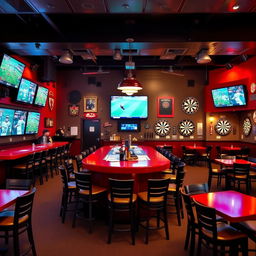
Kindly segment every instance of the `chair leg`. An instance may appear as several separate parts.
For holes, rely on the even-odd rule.
[[[149,228],[149,216],[147,216],[146,224],[145,237],[145,244],[148,244]]]
[[[13,237],[14,251],[14,255],[16,256],[20,256],[19,240],[18,234],[18,230],[14,230],[13,233]]]
[[[241,242],[242,255],[244,256],[248,256],[248,239],[247,238],[245,239]]]
[[[111,207],[109,205],[109,222],[108,226],[109,224],[108,231],[108,239],[107,243],[110,244],[111,242],[112,235],[113,229],[113,214],[112,210],[113,211]]]
[[[34,256],[38,255],[37,254],[36,252],[35,245],[33,235],[31,223],[30,223],[28,228],[27,231],[28,235],[28,239],[29,239],[33,255]]]
[[[176,211],[177,215],[178,225],[181,226],[181,222],[180,209],[180,202],[179,198],[175,198],[175,203]]]
[[[75,228],[76,222],[76,217],[79,203],[79,199],[80,198],[76,197],[75,209],[74,212],[72,224],[72,227]]]
[[[167,209],[165,208],[163,213],[164,215],[164,220],[165,230],[166,236],[166,240],[169,240],[169,235],[168,222]]]
[[[66,214],[67,210],[68,196],[67,192],[65,192],[63,200],[62,211],[62,223],[66,222],[65,221]]]
[[[132,241],[132,245],[135,245],[135,209],[133,206],[131,210],[130,208],[129,214],[130,212],[131,229],[131,235]]]
[[[190,231],[191,233],[190,229],[190,225],[188,222],[187,226],[186,235],[184,249],[185,250],[189,249],[188,248],[190,237]]]
[[[92,233],[93,220],[92,215],[92,202],[89,202],[88,209],[89,207],[89,233]]]
[[[202,240],[200,235],[199,234],[198,241],[197,252],[197,256],[200,256],[201,254],[201,246]]]
[[[195,230],[193,226],[191,232],[191,236],[190,251],[190,256],[193,256],[194,255],[195,243]]]
[[[157,214],[157,226],[159,229],[160,225],[160,211],[158,209]]]
[[[213,175],[209,175],[208,178],[208,184],[209,192],[211,190],[212,176]]]

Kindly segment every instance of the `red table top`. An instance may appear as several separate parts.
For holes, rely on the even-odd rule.
[[[228,151],[240,151],[241,149],[241,147],[221,147],[221,150]]]
[[[154,148],[146,146],[140,146],[151,160],[147,160],[139,161],[138,160],[132,161],[116,161],[112,162],[104,160],[105,157],[109,152],[113,146],[103,146],[82,160],[83,164],[83,167],[89,170],[102,173],[128,174],[137,174],[146,173],[159,172],[166,169],[170,168],[170,161],[165,157],[154,149]]]
[[[185,145],[186,149],[193,150],[206,150],[206,147],[200,146],[186,146]]]
[[[34,146],[34,148],[30,145],[18,147],[9,148],[1,150],[0,151],[0,160],[12,160],[24,157],[29,155],[35,152],[38,152],[66,145],[69,142],[54,142],[50,144],[39,144]]]
[[[227,166],[233,166],[234,163],[243,164],[251,164],[252,167],[256,167],[256,163],[252,162],[242,159],[234,159],[236,160],[230,159],[215,159],[214,161],[219,164],[221,164]]]
[[[215,192],[193,195],[192,198],[196,201],[206,206],[211,207],[216,209],[217,214],[223,217],[227,220],[231,222],[237,222],[256,219],[256,197],[251,196],[234,191],[221,191],[219,192]]]
[[[13,204],[16,201],[17,197],[22,196],[28,193],[30,191],[26,190],[0,190],[0,211],[1,211],[6,208]]]

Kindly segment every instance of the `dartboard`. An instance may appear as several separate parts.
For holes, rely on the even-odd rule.
[[[199,108],[199,102],[193,97],[189,97],[185,99],[182,104],[182,110],[187,114],[193,114],[197,112]]]
[[[180,134],[186,137],[192,135],[194,133],[195,127],[194,123],[190,120],[184,120],[180,122],[179,125],[179,130]]]
[[[218,134],[222,136],[228,135],[231,132],[232,128],[231,123],[227,120],[223,119],[219,119],[221,120],[218,120],[217,125],[216,123],[215,129]]]
[[[159,120],[155,125],[155,133],[160,136],[163,137],[169,134],[170,132],[170,127],[171,129],[169,122],[165,120]]]
[[[250,134],[252,127],[251,121],[248,117],[244,119],[243,126],[243,133],[246,137],[247,136]]]

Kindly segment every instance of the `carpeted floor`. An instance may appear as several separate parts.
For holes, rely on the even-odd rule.
[[[111,245],[106,243],[107,235],[107,224],[102,220],[96,220],[92,234],[88,233],[87,223],[81,219],[78,219],[76,228],[72,228],[72,213],[68,213],[65,224],[62,224],[59,215],[59,210],[62,188],[60,175],[46,181],[43,186],[38,185],[34,203],[33,216],[33,229],[37,252],[37,256],[55,256],[59,255],[63,256],[76,255],[104,256],[107,255],[115,256],[119,255],[126,256],[156,255],[163,256],[177,256],[188,255],[188,252],[183,251],[186,227],[186,215],[181,227],[177,225],[176,215],[170,215],[169,220],[170,241],[165,240],[164,230],[156,231],[150,233],[149,245],[145,245],[143,239],[145,234],[141,228],[136,237],[136,246],[130,244],[130,233],[114,233]],[[186,173],[185,184],[202,183],[207,181],[207,169],[204,167],[195,167],[187,166]],[[26,236],[22,235],[21,244],[23,248],[28,245]],[[8,255],[12,255],[12,240],[10,240]]]

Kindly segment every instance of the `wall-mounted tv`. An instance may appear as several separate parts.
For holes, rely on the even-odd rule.
[[[38,85],[26,79],[22,78],[20,84],[17,96],[17,101],[26,103],[33,104],[34,99],[36,90]]]
[[[38,86],[38,89],[36,95],[34,104],[40,106],[45,106],[48,94],[48,89],[44,87],[40,86]]]
[[[111,100],[110,107],[111,118],[116,119],[126,119],[124,118],[130,119],[134,119],[132,118],[139,119],[146,119],[148,116],[148,97],[146,96],[111,96]]]
[[[38,133],[38,129],[40,121],[40,113],[36,112],[28,112],[27,120],[26,124],[26,128],[25,133],[28,134],[36,134]]]
[[[17,88],[19,87],[20,81],[26,65],[17,60],[5,54],[4,53],[0,68],[0,83],[1,83],[7,86]]]
[[[25,127],[27,115],[27,111],[19,110],[15,110],[12,125],[12,135],[24,135],[25,131]]]
[[[246,99],[246,90],[244,85],[234,85],[236,86],[232,86],[215,89],[212,90],[212,95],[215,108],[216,107],[229,107],[240,106],[244,106],[247,104]]]
[[[14,111],[13,109],[1,108],[0,109],[0,135],[1,137],[6,136],[10,136],[12,133],[13,120],[14,116]]]
[[[130,120],[119,120],[118,123],[118,131],[121,132],[140,132],[141,127],[140,125],[140,121]]]

